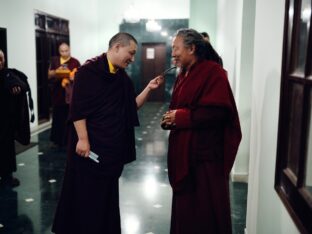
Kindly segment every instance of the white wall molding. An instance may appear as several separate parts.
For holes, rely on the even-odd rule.
[[[232,182],[239,182],[248,183],[248,173],[233,173],[232,175],[231,173],[231,178]]]

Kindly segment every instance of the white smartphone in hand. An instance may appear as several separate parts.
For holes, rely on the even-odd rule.
[[[98,161],[99,156],[95,153],[91,151],[90,150],[89,158],[97,163],[99,163],[99,159]]]

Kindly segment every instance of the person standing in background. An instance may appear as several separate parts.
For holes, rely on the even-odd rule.
[[[24,145],[28,145],[30,142],[29,107],[31,111],[31,122],[34,122],[33,102],[29,85],[25,74],[15,69],[5,68],[5,57],[3,51],[0,49],[0,107],[1,111],[0,118],[1,127],[0,134],[0,178],[1,176],[0,186],[16,187],[21,183],[17,178],[13,177],[13,172],[17,170],[16,163],[15,140]],[[28,94],[28,102],[27,99],[27,92]]]
[[[70,48],[67,43],[61,43],[59,46],[59,52],[60,56],[54,57],[51,60],[49,69],[48,74],[49,80],[51,81],[52,107],[52,125],[50,139],[53,145],[61,148],[65,145],[66,137],[66,124],[68,117],[69,105],[71,100],[73,83],[74,75],[78,67],[80,67],[80,63],[76,58],[71,57]]]

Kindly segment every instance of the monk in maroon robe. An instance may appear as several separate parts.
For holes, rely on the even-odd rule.
[[[202,37],[199,33],[191,29],[180,29],[173,40],[172,49],[172,55],[177,65],[181,70],[175,83],[169,110],[163,115],[162,127],[170,130],[168,156],[168,170],[169,178],[173,191],[171,230],[171,234],[225,234],[232,233],[231,222],[231,215],[229,195],[229,174],[233,165],[241,138],[241,133],[238,115],[235,103],[225,71],[216,62],[205,60],[207,49]]]
[[[69,109],[69,104],[71,99],[73,83],[73,78],[74,76],[69,73],[75,72],[80,65],[80,63],[75,57],[71,57],[69,44],[65,43],[61,43],[59,46],[59,52],[60,56],[54,57],[51,60],[48,75],[51,85],[52,119],[52,123],[50,139],[53,144],[59,147],[65,146],[66,140],[66,125],[68,117]]]
[[[118,33],[110,40],[108,52],[85,63],[76,74],[74,85],[73,96],[70,111],[70,120],[74,122],[70,135],[68,153],[68,159],[63,186],[53,226],[52,231],[58,234],[116,234],[121,233],[119,206],[119,195],[118,180],[122,172],[124,164],[135,160],[135,148],[134,127],[138,125],[137,109],[143,105],[152,90],[158,88],[163,82],[163,77],[159,76],[150,81],[146,88],[136,97],[132,82],[124,69],[134,60],[134,56],[137,50],[137,41],[132,35],[125,33]],[[91,157],[94,152],[99,158]]]

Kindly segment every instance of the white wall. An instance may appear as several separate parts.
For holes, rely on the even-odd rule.
[[[252,104],[250,158],[248,196],[246,232],[250,234],[292,234],[299,233],[296,227],[274,189],[274,183],[277,141],[281,73],[283,32],[285,0],[258,0],[256,4],[255,36],[254,49],[253,81],[252,82]]]
[[[232,171],[232,176],[233,180],[247,182],[248,179],[250,134],[251,102],[250,98],[251,93],[252,71],[254,31],[254,22],[255,0],[240,0],[236,1],[226,0],[218,0],[218,17],[217,24],[218,28],[217,37],[217,50],[223,59],[225,69],[228,73],[228,77],[234,94],[239,113],[243,137],[239,149]]]
[[[163,0],[155,1],[135,0],[131,1],[123,0],[116,0],[112,2],[97,0],[9,0],[0,0],[0,27],[7,28],[8,58],[9,67],[16,68],[22,71],[29,77],[29,81],[32,91],[33,98],[35,105],[35,115],[37,116],[37,101],[36,60],[34,13],[37,10],[59,17],[66,19],[70,21],[70,35],[72,56],[77,58],[82,64],[87,59],[95,56],[107,50],[107,45],[110,38],[117,33],[125,11],[129,8],[131,4],[136,7],[139,18],[148,18],[152,17],[159,18],[189,18],[189,0],[175,0],[169,1]],[[32,129],[38,125],[37,118],[35,123],[31,124]]]
[[[241,43],[243,8],[243,0],[232,1],[230,0],[218,0],[218,13],[217,28],[218,26],[216,48],[223,60],[224,65],[224,69],[227,70],[229,79],[234,93],[235,94],[238,87],[237,84],[240,72],[239,66],[240,62],[241,47]]]
[[[190,14],[189,27],[194,29],[200,32],[204,32],[205,31],[209,34],[211,43],[214,47],[216,45],[217,27],[217,4],[218,0],[191,0],[190,9]]]
[[[109,4],[105,1],[99,0],[98,6],[99,24],[99,36],[100,44],[101,48],[107,49],[109,39],[119,30],[119,25],[124,17],[124,13],[129,10],[131,6],[134,10],[135,14],[138,18],[145,19],[184,19],[190,17],[189,9],[190,5],[190,0],[159,0],[155,1],[139,0],[134,0],[130,1],[126,0],[120,0],[114,1],[114,4]]]
[[[243,0],[242,19],[242,27],[240,45],[241,54],[240,59],[237,64],[238,71],[236,77],[236,91],[235,95],[239,113],[243,139],[238,152],[237,158],[234,164],[233,171],[233,179],[237,181],[248,181],[248,175],[250,148],[250,132],[251,110],[251,99],[249,98],[252,94],[251,90],[252,86],[253,68],[253,60],[254,56],[253,52],[254,44],[255,11],[256,0]]]

